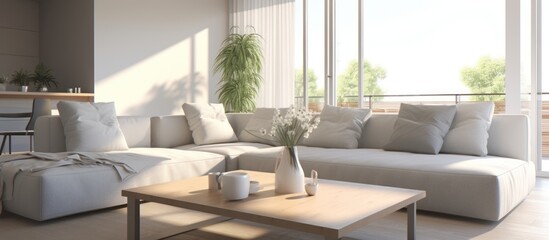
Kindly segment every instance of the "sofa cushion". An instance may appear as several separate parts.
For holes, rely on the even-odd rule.
[[[415,154],[404,152],[392,152],[379,149],[332,149],[300,146],[298,149],[299,159],[307,176],[313,169],[317,171],[319,178],[398,187],[427,191],[427,197],[417,203],[419,209],[465,216],[495,221],[499,220],[520,203],[533,187],[535,180],[535,168],[533,162],[507,158],[491,156],[483,157],[449,154]],[[276,160],[280,150],[275,148],[257,150],[239,155],[239,169],[269,172],[273,172]]]
[[[171,148],[179,146],[193,143],[192,132],[190,129],[188,121],[185,115],[167,115],[163,116],[154,116],[150,118],[151,124],[151,147]]]
[[[222,104],[211,104],[189,103],[183,104],[183,108],[191,130],[193,139],[195,144],[200,145],[217,143],[234,142],[238,140],[225,114],[224,108]]]
[[[238,157],[243,153],[259,149],[269,148],[272,146],[265,144],[258,143],[238,142],[233,143],[226,143],[206,145],[198,145],[192,144],[176,147],[176,149],[186,150],[199,151],[214,153],[219,154],[225,156],[226,162],[226,171],[238,170]]]
[[[450,127],[456,111],[456,105],[414,105],[402,103],[400,107],[399,114],[394,126],[394,130],[389,141],[384,147],[385,150],[398,151],[403,151],[421,153],[438,154],[443,144],[443,141]]]
[[[117,117],[119,122],[120,128],[123,133],[129,148],[142,147],[151,147],[151,121],[149,117],[123,116]]]
[[[68,101],[60,101],[57,105],[64,131],[67,151],[76,152],[101,152],[119,150],[127,150],[128,146],[119,124],[113,102],[105,103],[76,102]]]
[[[262,135],[261,130],[264,129],[268,132],[270,132],[272,127],[273,117],[276,111],[276,108],[257,108],[246,125],[245,129],[240,133],[238,137],[239,141],[248,142],[254,142],[267,144],[271,145],[275,145],[268,135]]]
[[[458,104],[456,113],[450,129],[445,137],[441,152],[469,155],[486,156],[488,153],[487,147],[488,143],[488,133],[494,110],[494,102],[480,102],[478,103],[466,103]]]
[[[301,145],[318,147],[341,148],[357,148],[359,139],[361,135],[364,123],[370,115],[370,109],[357,109],[337,107],[325,105],[320,115],[320,121],[317,128],[312,132],[308,138],[304,138]]]

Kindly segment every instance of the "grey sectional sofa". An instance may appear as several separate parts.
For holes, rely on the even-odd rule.
[[[492,122],[488,147],[489,156],[484,157],[450,154],[431,155],[380,150],[390,137],[396,115],[375,114],[365,123],[358,149],[336,149],[299,146],[299,157],[307,176],[311,169],[317,170],[321,178],[426,190],[428,196],[417,204],[419,209],[494,221],[500,220],[523,200],[533,188],[535,181],[535,167],[529,156],[528,118],[521,115],[495,115]],[[238,142],[196,146],[193,142],[185,116],[161,116],[157,117],[118,117],[131,152],[163,156],[171,159],[123,181],[117,179],[111,169],[103,166],[82,168],[76,167],[59,168],[18,176],[13,200],[4,202],[5,210],[36,220],[44,220],[86,211],[124,204],[125,200],[120,194],[120,189],[169,181],[203,175],[211,171],[227,171],[241,169],[272,172],[279,148],[259,143]],[[36,151],[51,152],[65,152],[65,144],[61,122],[58,116],[41,117],[36,124]],[[229,121],[237,134],[243,130],[252,114],[228,114]]]

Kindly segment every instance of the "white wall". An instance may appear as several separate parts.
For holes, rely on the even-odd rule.
[[[167,0],[161,1],[139,0],[95,0],[94,51],[95,61],[95,101],[115,101],[118,115],[150,115],[182,114],[181,105],[185,102],[217,102],[216,93],[218,76],[214,76],[211,70],[219,47],[228,33],[228,2],[220,0]]]

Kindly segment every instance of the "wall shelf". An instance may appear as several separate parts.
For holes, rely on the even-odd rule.
[[[24,99],[45,98],[55,100],[64,100],[81,101],[94,102],[94,93],[76,93],[54,92],[28,92],[6,91],[0,91],[0,99]]]

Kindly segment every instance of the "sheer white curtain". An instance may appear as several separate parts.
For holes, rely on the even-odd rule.
[[[249,26],[253,26],[256,32],[263,37],[264,56],[263,69],[263,83],[257,98],[257,107],[287,107],[294,102],[294,34],[294,4],[295,0],[231,0],[230,5],[229,20],[230,26],[238,26],[240,32],[252,30],[245,27]]]

